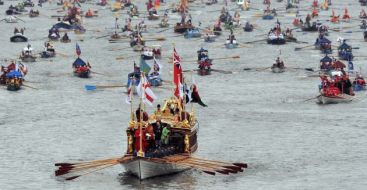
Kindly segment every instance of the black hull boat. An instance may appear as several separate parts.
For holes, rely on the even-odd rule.
[[[10,37],[10,41],[13,42],[27,42],[28,40],[28,38],[23,35],[19,33],[20,34],[15,34],[14,36]]]

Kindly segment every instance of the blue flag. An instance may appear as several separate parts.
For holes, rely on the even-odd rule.
[[[79,47],[78,43],[76,43],[76,53],[79,57],[81,53],[80,45]]]
[[[140,71],[146,73],[144,74],[148,74],[150,72],[151,68],[146,62],[143,58],[144,57],[140,57]]]

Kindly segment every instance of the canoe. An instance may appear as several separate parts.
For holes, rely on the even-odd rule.
[[[285,68],[275,67],[271,67],[272,72],[275,73],[281,73],[285,71]]]
[[[334,96],[330,96],[332,97],[321,95],[320,95],[317,97],[318,101],[318,103],[323,104],[331,104],[344,103],[351,102],[354,98],[355,97],[345,94],[340,94],[342,95]]]
[[[190,169],[189,167],[181,166],[176,165],[167,163],[161,163],[155,162],[151,160],[148,158],[137,158],[132,161],[127,163],[122,164],[125,168],[127,172],[137,177],[141,180],[158,176],[166,175],[170,174],[177,173]]]
[[[15,36],[10,37],[10,41],[13,42],[27,42],[28,40],[29,39],[20,33],[18,33],[14,35]]]

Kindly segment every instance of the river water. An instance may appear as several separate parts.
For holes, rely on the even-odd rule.
[[[294,51],[295,47],[307,45],[291,43],[281,46],[272,46],[263,42],[251,44],[249,48],[225,49],[223,44],[229,32],[227,31],[213,43],[207,44],[195,39],[188,40],[173,33],[173,29],[157,34],[159,21],[145,21],[150,26],[149,33],[155,36],[164,35],[168,40],[161,42],[147,42],[148,45],[161,44],[165,56],[171,56],[173,41],[183,60],[195,59],[197,50],[201,47],[208,48],[211,57],[241,55],[240,59],[214,61],[213,68],[234,71],[234,74],[213,73],[206,77],[193,76],[203,100],[208,108],[194,106],[200,124],[198,157],[227,161],[240,161],[248,163],[249,167],[245,172],[235,175],[220,175],[212,176],[195,171],[188,171],[180,174],[141,181],[125,174],[122,166],[116,166],[68,182],[57,180],[53,175],[55,168],[53,164],[57,162],[101,159],[123,155],[126,150],[126,138],[125,129],[129,120],[130,106],[125,103],[126,90],[122,88],[108,89],[90,92],[83,89],[86,84],[102,85],[126,83],[127,75],[133,68],[133,61],[139,62],[137,55],[117,62],[116,57],[135,55],[130,48],[117,51],[107,51],[111,49],[129,47],[128,43],[109,44],[106,38],[95,39],[108,33],[104,30],[114,26],[113,12],[90,4],[83,4],[83,8],[88,6],[99,10],[99,17],[83,20],[87,29],[97,29],[101,32],[88,31],[83,35],[70,34],[73,44],[54,43],[57,52],[65,54],[51,60],[41,60],[28,64],[27,84],[40,90],[25,88],[17,92],[8,92],[4,86],[0,91],[0,189],[130,189],[302,189],[365,189],[367,185],[367,149],[367,118],[365,114],[367,110],[366,92],[357,93],[356,100],[350,103],[324,106],[305,100],[317,96],[319,79],[306,77],[303,69],[289,69],[283,74],[273,74],[270,70],[257,71],[243,71],[244,68],[269,68],[280,51],[287,67],[317,67],[321,56],[317,50]],[[41,17],[18,16],[25,21],[14,24],[0,23],[1,58],[16,58],[26,44],[9,42],[14,27],[26,27],[25,33],[31,40],[31,44],[36,51],[41,51],[49,29],[57,21],[50,15],[55,15],[56,2],[40,7]],[[256,22],[258,29],[251,33],[245,33],[240,30],[234,31],[239,42],[245,42],[263,38],[268,29],[274,25],[275,20],[266,21],[250,16],[261,11],[240,12],[242,18]],[[75,58],[75,40],[83,40],[78,42],[82,52],[81,58],[89,60],[94,70],[105,75],[94,74],[90,79],[73,78],[71,65]],[[210,10],[220,10],[223,5],[222,0],[218,5],[206,6],[195,3],[192,11],[193,23],[202,22],[202,27],[212,23],[219,14]],[[351,39],[350,44],[361,49],[354,51],[355,55],[364,55],[365,43],[361,32],[355,32],[359,28],[354,26],[352,33],[334,32],[328,37],[336,44],[336,37],[341,36]],[[356,0],[350,1],[334,0],[336,14],[342,14],[343,8],[348,7],[352,17],[357,18],[361,7]],[[294,34],[299,40],[314,43],[317,33],[305,34],[294,30]],[[160,103],[171,95],[172,91],[157,87],[154,91]],[[170,81],[172,68],[167,59],[163,59],[163,78]],[[283,14],[279,19],[286,27],[291,27],[292,15]],[[355,68],[367,69],[364,58],[355,58]],[[311,0],[301,1],[303,15],[310,11]],[[359,21],[354,20],[350,23],[330,24],[332,28],[358,25]],[[7,1],[0,8],[1,18],[5,17],[5,10],[11,4],[20,1]],[[195,69],[197,65],[190,63],[182,63],[183,69]],[[332,11],[321,11],[321,19],[327,20]],[[253,1],[253,7],[264,8],[260,1]],[[179,16],[171,15],[171,24],[180,20]],[[273,2],[273,7],[284,7],[284,3]],[[121,26],[127,14],[121,14],[119,22]],[[142,1],[137,1],[141,10],[145,9]],[[235,3],[230,3],[229,8],[235,7]],[[185,78],[192,80],[189,74]]]

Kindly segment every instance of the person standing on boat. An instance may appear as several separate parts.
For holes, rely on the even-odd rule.
[[[143,119],[143,121],[148,121],[149,117],[147,113],[148,112],[143,111],[139,106],[138,109],[136,111],[136,117],[138,122],[140,122],[141,112],[144,112],[142,113]]]
[[[169,131],[168,126],[165,126],[162,131],[161,138],[161,143],[164,145],[168,145],[169,143],[169,137],[170,129]]]
[[[184,25],[185,24],[186,16],[185,12],[181,12],[181,25]]]
[[[155,143],[155,147],[158,148],[161,146],[161,141],[162,131],[162,127],[160,121],[159,122],[158,120],[154,126],[154,131]]]
[[[145,152],[147,145],[146,147],[147,142],[146,144],[145,132],[144,128],[140,129],[142,130],[140,131],[139,127],[138,129],[135,129],[134,134],[135,151],[136,154],[140,149],[140,140],[142,137],[142,147],[141,147],[143,152]],[[142,134],[141,136],[139,135]]]

